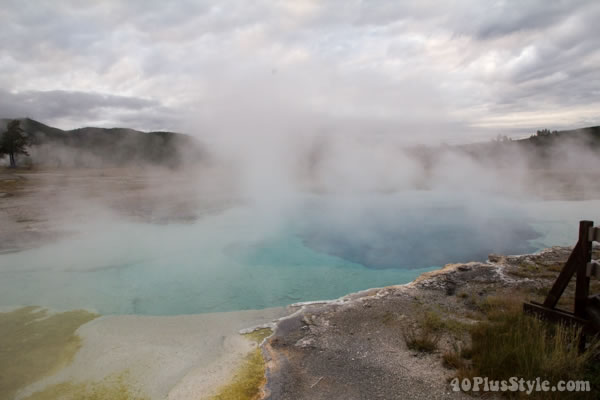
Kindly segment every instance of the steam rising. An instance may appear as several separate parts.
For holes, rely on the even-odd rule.
[[[47,304],[60,308],[72,308],[69,298],[102,313],[176,314],[266,307],[340,296],[351,291],[413,280],[420,272],[449,263],[485,259],[490,252],[525,253],[549,246],[573,244],[578,219],[599,219],[599,187],[591,166],[598,165],[598,153],[589,142],[565,139],[533,151],[522,143],[506,141],[459,146],[414,146],[386,136],[311,132],[289,136],[282,125],[269,130],[229,132],[223,136],[195,134],[204,158],[186,157],[186,148],[180,150],[181,162],[176,168],[143,162],[95,168],[95,159],[63,146],[61,156],[77,158],[80,168],[43,168],[24,175],[35,194],[13,204],[23,207],[23,218],[42,235],[42,247],[33,234],[5,212],[2,223],[13,231],[15,252],[0,255],[0,269],[4,275],[1,303]],[[32,281],[44,284],[34,289]]]

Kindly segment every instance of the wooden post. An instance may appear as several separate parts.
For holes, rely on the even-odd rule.
[[[590,277],[587,276],[587,265],[591,260],[592,246],[589,235],[590,228],[594,226],[592,221],[580,221],[579,234],[579,245],[580,245],[576,278],[575,303],[575,308],[574,313],[577,317],[586,318],[587,314],[586,309],[588,304],[588,300],[590,283]],[[580,353],[585,351],[586,341],[586,335],[582,331],[580,338],[579,337],[578,349]]]
[[[573,275],[577,272],[579,260],[581,252],[581,242],[578,241],[555,282],[549,292],[544,302],[544,306],[550,308],[555,308],[560,298],[567,287]]]
[[[589,295],[590,279],[587,275],[587,265],[591,260],[592,244],[589,240],[589,229],[594,226],[592,221],[580,221],[579,236],[579,253],[576,279],[575,302],[575,315],[579,317],[586,318],[586,310]]]

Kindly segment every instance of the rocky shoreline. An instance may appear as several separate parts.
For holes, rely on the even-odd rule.
[[[437,350],[430,353],[422,353],[408,349],[401,332],[415,324],[421,314],[435,311],[443,321],[467,325],[477,323],[480,303],[490,296],[505,296],[541,300],[559,272],[571,251],[571,247],[552,247],[535,254],[512,256],[490,255],[488,261],[446,265],[444,268],[424,274],[409,284],[373,289],[349,295],[331,302],[306,303],[293,306],[295,312],[277,323],[274,332],[262,345],[267,366],[266,381],[263,392],[263,399],[392,399],[396,398],[425,399],[467,398],[467,394],[452,392],[448,382],[455,374],[455,370],[443,366],[442,353],[457,341],[467,340],[448,329],[443,333]],[[574,288],[570,287],[566,293],[564,308],[568,308],[568,295]],[[599,286],[597,280],[592,287],[598,292]]]

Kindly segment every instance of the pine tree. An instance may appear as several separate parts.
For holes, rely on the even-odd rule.
[[[25,147],[30,143],[24,131],[20,126],[20,120],[12,120],[7,124],[7,129],[0,137],[0,154],[8,154],[10,161],[10,168],[16,168],[16,163],[15,154],[22,154],[29,155]]]

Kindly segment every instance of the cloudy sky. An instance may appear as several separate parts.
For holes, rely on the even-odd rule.
[[[225,0],[221,1],[107,0],[0,0],[0,117],[30,117],[61,128],[88,126],[125,126],[145,130],[166,129],[204,135],[231,132],[277,132],[283,134],[330,132],[396,136],[412,141],[444,140],[448,142],[489,138],[501,133],[520,137],[536,129],[600,125],[600,1],[566,0],[478,1],[318,0]]]

